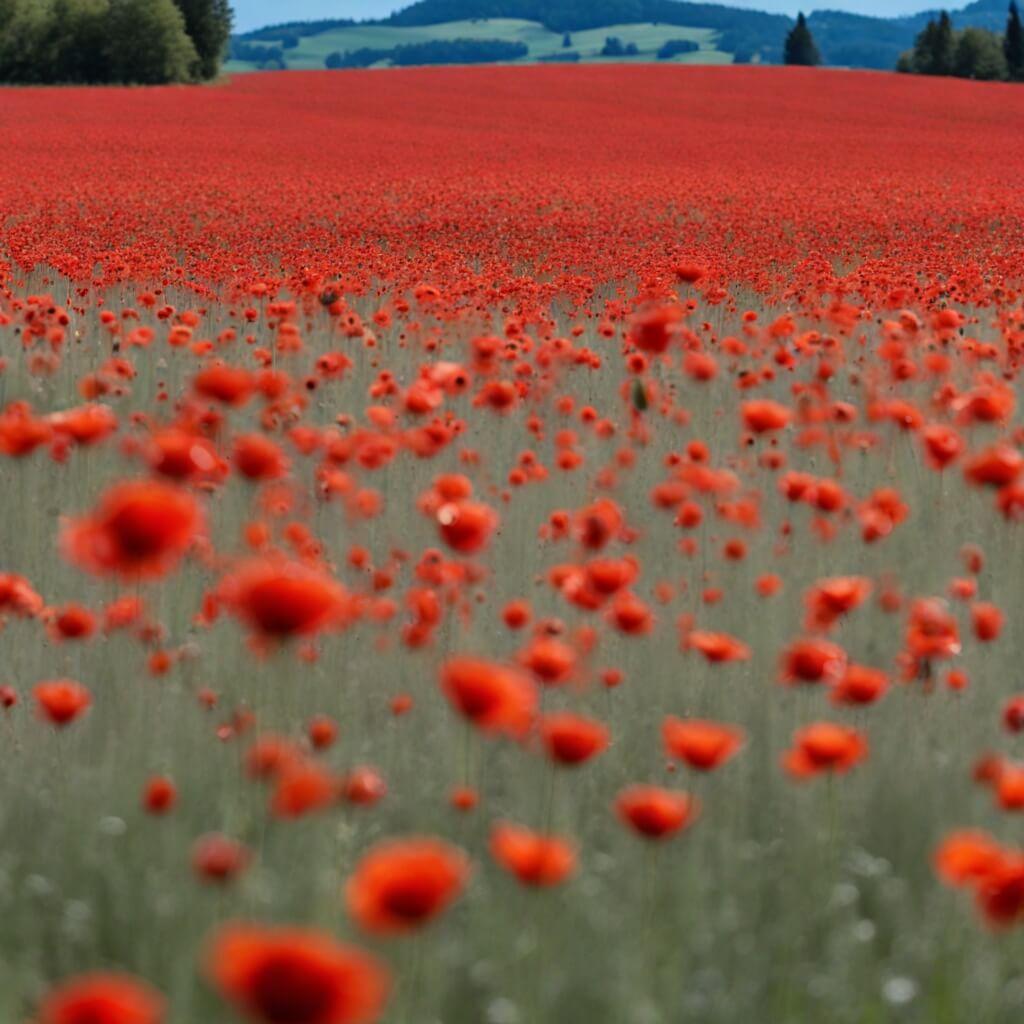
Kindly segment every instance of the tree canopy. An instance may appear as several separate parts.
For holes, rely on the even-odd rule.
[[[395,66],[492,63],[519,59],[527,54],[528,48],[524,43],[495,39],[453,39],[428,41],[398,45],[389,49],[363,48],[344,53],[335,52],[328,55],[324,63],[328,69],[362,68],[387,60]]]
[[[1006,33],[1001,37],[993,30],[972,26],[956,31],[948,13],[944,11],[929,21],[919,34],[912,49],[902,54],[897,65],[898,71],[927,75],[944,75],[992,81],[1022,79],[1024,47],[1018,10],[1015,2],[1010,2]]]
[[[801,11],[798,15],[796,24],[786,37],[784,48],[784,62],[788,65],[815,66],[821,64],[821,56],[805,18]]]
[[[1008,77],[1017,81],[1024,79],[1024,29],[1022,25],[1016,0],[1011,0],[1009,7],[1008,19],[1003,41],[1003,51],[1007,66]]]
[[[146,84],[198,81],[216,77],[230,32],[231,10],[227,0],[0,0],[0,81],[22,84],[66,83],[71,84],[125,83]]]

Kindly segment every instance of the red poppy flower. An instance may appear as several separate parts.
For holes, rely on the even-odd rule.
[[[807,611],[807,628],[811,630],[818,629],[828,629],[840,618],[847,614],[865,601],[871,590],[871,583],[867,578],[850,576],[821,580],[806,593],[805,600]]]
[[[449,802],[453,808],[464,813],[474,810],[478,806],[480,798],[478,791],[470,787],[460,786],[453,789],[449,796]]]
[[[381,800],[387,793],[387,784],[380,774],[373,768],[366,766],[359,766],[350,771],[341,784],[341,794],[347,802],[360,806],[372,806]]]
[[[110,973],[92,973],[78,976],[64,981],[50,990],[40,1005],[37,1019],[39,1024],[161,1024],[165,1019],[165,1002],[162,996],[145,983],[129,975]]]
[[[255,384],[252,373],[244,368],[217,363],[206,367],[197,374],[193,381],[193,387],[197,394],[233,406],[243,405],[252,395]]]
[[[23,457],[29,455],[40,445],[50,440],[52,429],[48,422],[34,417],[30,406],[25,402],[13,402],[0,413],[0,453],[13,457]]]
[[[338,725],[331,717],[319,715],[312,718],[307,725],[307,733],[313,747],[318,750],[325,750],[333,746],[338,736]]]
[[[118,420],[114,412],[107,406],[100,404],[89,404],[80,407],[55,414],[49,417],[49,422],[55,433],[62,435],[85,447],[97,443],[115,431],[118,426]]]
[[[919,659],[950,658],[960,652],[959,628],[955,617],[948,610],[943,600],[936,598],[925,598],[914,601],[911,607],[907,630],[907,646],[911,654]]]
[[[44,609],[44,600],[34,590],[28,580],[21,576],[9,573],[0,573],[0,615],[11,614],[24,618],[30,618],[39,614]]]
[[[441,688],[456,710],[484,732],[502,732],[520,737],[529,727],[533,719],[538,700],[536,687],[529,678],[513,668],[483,659],[463,656],[450,659],[441,667]]]
[[[170,812],[174,808],[179,794],[172,780],[163,776],[150,779],[143,790],[142,804],[145,810],[154,815],[162,815]]]
[[[693,719],[685,720],[670,716],[663,721],[662,732],[665,748],[669,755],[678,758],[698,771],[712,771],[728,761],[741,749],[745,741],[745,733],[739,728],[711,721]]]
[[[989,642],[997,639],[1001,632],[1004,622],[1004,615],[1001,609],[994,604],[983,602],[975,602],[971,608],[972,624],[976,638],[982,642]]]
[[[678,332],[684,318],[683,310],[677,305],[654,305],[639,312],[633,317],[629,334],[629,341],[644,353],[659,354],[665,351]]]
[[[308,813],[324,809],[336,803],[341,794],[340,783],[333,774],[313,763],[297,763],[286,766],[275,776],[275,785],[271,800],[271,812],[279,818],[296,818]]]
[[[53,681],[41,682],[34,687],[33,693],[41,715],[57,727],[64,727],[81,715],[92,703],[92,693],[83,685],[73,680],[62,679]]]
[[[781,666],[781,680],[789,685],[810,684],[830,684],[839,679],[844,671],[846,663],[846,652],[839,645],[817,638],[809,638],[794,642],[783,652]]]
[[[258,737],[246,751],[245,760],[246,774],[253,779],[270,779],[275,777],[282,771],[298,762],[302,758],[295,744],[288,739],[277,735],[268,734]]]
[[[607,747],[610,736],[609,730],[602,723],[570,713],[545,715],[540,724],[541,737],[547,752],[553,760],[566,765],[580,764],[603,752]]]
[[[279,446],[262,434],[247,434],[238,436],[235,440],[232,452],[232,461],[239,472],[246,478],[253,481],[265,481],[278,479],[286,475],[289,467],[288,460]]]
[[[694,630],[686,635],[686,646],[695,650],[702,654],[708,662],[715,663],[749,660],[751,653],[750,648],[746,644],[727,634]]]
[[[92,515],[71,522],[64,527],[61,540],[65,556],[79,567],[97,575],[117,575],[127,578],[158,578],[173,570],[199,534],[203,523],[202,513],[196,501],[189,493],[156,481],[133,481],[118,484],[106,491]]]
[[[308,636],[331,627],[343,624],[350,607],[345,589],[325,573],[303,563],[274,558],[255,560],[244,564],[221,582],[220,596],[229,609],[251,628],[260,637],[271,640],[280,640],[298,636]]]
[[[965,443],[962,437],[954,428],[941,424],[934,424],[924,428],[921,433],[921,438],[930,464],[937,470],[942,470],[959,456],[965,448]]]
[[[67,640],[82,640],[87,639],[95,632],[96,624],[96,617],[89,609],[77,604],[69,604],[55,611],[53,622],[53,632],[56,639]]]
[[[1009,699],[1004,706],[1002,717],[1004,726],[1009,732],[1018,733],[1024,730],[1024,695],[1018,695]]]
[[[1008,854],[979,879],[976,890],[976,901],[989,925],[995,928],[1007,928],[1024,920],[1024,857],[1019,854]]]
[[[470,873],[469,860],[461,850],[433,838],[384,840],[362,857],[345,886],[346,905],[353,918],[366,931],[384,935],[408,933],[417,930],[442,913],[462,892]]]
[[[757,434],[779,431],[789,424],[792,418],[792,412],[788,407],[771,400],[763,399],[744,402],[741,410],[744,427]]]
[[[174,480],[188,480],[203,479],[218,480],[226,476],[228,468],[215,447],[209,440],[183,429],[171,428],[154,433],[145,452],[148,462],[154,472]]]
[[[602,498],[575,513],[572,522],[574,536],[582,546],[590,550],[600,550],[610,541],[619,535],[623,528],[624,520],[622,510],[610,499]]]
[[[522,826],[506,822],[499,822],[492,829],[490,843],[491,853],[497,864],[527,885],[547,887],[559,884],[574,873],[576,866],[576,854],[573,844],[557,836],[544,836]]]
[[[572,647],[556,638],[540,636],[534,639],[521,654],[519,660],[542,684],[553,685],[563,683],[571,677],[576,663],[576,653]]]
[[[784,755],[783,762],[786,770],[796,778],[805,778],[824,772],[844,773],[865,758],[867,754],[867,742],[856,729],[828,722],[819,722],[797,731],[794,735],[792,748]]]
[[[242,844],[219,833],[210,833],[197,839],[193,846],[191,859],[193,869],[200,878],[207,881],[221,884],[231,881],[248,867],[251,860],[251,852]]]
[[[935,854],[935,868],[939,876],[950,885],[962,885],[976,882],[988,875],[1004,861],[1004,852],[998,843],[987,833],[975,830],[965,830],[952,833],[944,839]]]
[[[850,705],[862,705],[871,704],[883,696],[888,687],[888,676],[883,670],[855,664],[849,664],[841,677],[832,689],[831,698],[834,703]]]
[[[640,835],[647,839],[658,840],[667,838],[693,823],[699,810],[699,803],[688,794],[648,785],[635,785],[622,790],[617,797],[615,805],[619,817]]]
[[[436,517],[439,533],[443,541],[455,551],[461,554],[475,554],[487,545],[498,524],[498,514],[489,506],[482,503],[463,500],[444,504],[437,510]]]
[[[312,930],[233,923],[222,928],[211,941],[205,957],[207,972],[221,995],[248,1019],[261,1024],[372,1024],[382,1016],[390,986],[389,972],[378,960],[356,947],[339,943],[329,934]]]

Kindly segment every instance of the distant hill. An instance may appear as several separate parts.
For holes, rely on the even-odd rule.
[[[681,0],[420,0],[382,20],[359,22],[344,19],[286,23],[235,36],[235,68],[258,64],[251,46],[271,48],[280,66],[299,67],[322,66],[327,53],[344,53],[366,48],[385,51],[395,46],[456,39],[505,39],[526,44],[528,54],[517,62],[554,59],[563,36],[612,28],[627,42],[625,27],[638,29],[637,53],[629,59],[654,60],[663,43],[685,37],[701,43],[699,52],[681,57],[689,62],[757,61],[773,63],[781,60],[782,43],[793,22],[789,17],[722,5]],[[899,18],[880,18],[827,10],[812,12],[807,19],[826,64],[892,70],[900,53],[911,47],[918,32],[939,13],[937,9]],[[978,0],[952,15],[956,27],[973,26],[1001,31],[1005,25],[1009,0]],[[601,59],[600,42],[589,39],[581,51],[573,38],[573,50],[583,59]]]

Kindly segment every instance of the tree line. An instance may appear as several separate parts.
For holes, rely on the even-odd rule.
[[[800,11],[795,25],[786,36],[783,51],[784,63],[788,65],[805,66],[815,66],[822,63],[822,58],[804,15]]]
[[[328,55],[324,63],[328,69],[364,68],[385,60],[397,66],[414,66],[440,64],[464,64],[487,63],[516,60],[528,55],[528,48],[524,43],[495,39],[460,39],[438,40],[398,45],[388,49],[362,48],[344,53],[335,52]]]
[[[1005,31],[1002,35],[984,28],[972,26],[957,31],[948,12],[942,10],[937,18],[931,18],[917,36],[914,47],[901,55],[896,66],[899,72],[943,76],[951,76],[994,81],[1024,81],[1024,32],[1016,0],[1010,0]],[[801,12],[794,27],[786,37],[783,50],[785,63],[792,65],[816,65],[823,62],[807,20]]]
[[[233,18],[229,0],[0,0],[0,81],[17,84],[156,84],[210,80],[217,75],[228,43]]]
[[[932,19],[917,37],[913,49],[902,54],[896,67],[899,72],[928,75],[951,76],[994,81],[1024,81],[1024,32],[1016,0],[1011,0],[1005,32],[1001,35],[975,26],[956,31],[948,12],[942,11],[937,19]]]

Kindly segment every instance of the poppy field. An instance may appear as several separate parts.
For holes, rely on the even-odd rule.
[[[249,75],[199,88],[0,90],[0,652],[0,1021],[31,1024],[807,1024],[1004,1024],[1024,1010],[1024,679],[1017,649],[1024,592],[1024,451],[1015,385],[1024,354],[1024,92],[1006,85],[803,69],[593,66]]]

